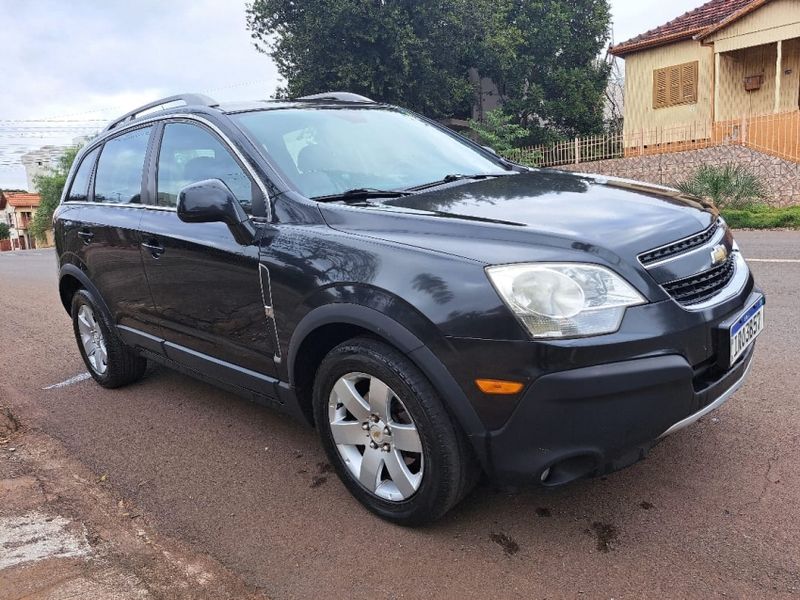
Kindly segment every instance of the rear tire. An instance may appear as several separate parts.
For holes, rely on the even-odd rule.
[[[418,525],[434,521],[442,516],[463,498],[476,483],[479,468],[463,433],[451,418],[434,387],[414,364],[400,352],[381,341],[363,337],[347,341],[334,348],[323,360],[316,374],[313,399],[315,421],[326,452],[348,490],[368,509],[382,518],[403,525]]]
[[[79,350],[89,372],[96,382],[106,388],[117,388],[137,381],[144,375],[148,362],[134,350],[125,345],[116,333],[116,328],[111,325],[92,294],[84,289],[80,289],[73,295],[71,307],[74,331]]]

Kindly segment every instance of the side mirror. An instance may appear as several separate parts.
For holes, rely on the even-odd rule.
[[[185,186],[179,193],[177,211],[179,219],[188,223],[203,223],[220,222],[226,224],[237,242],[243,245],[251,244],[255,237],[255,231],[249,217],[228,187],[219,179],[209,179]]]

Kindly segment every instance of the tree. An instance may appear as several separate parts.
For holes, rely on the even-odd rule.
[[[67,148],[58,160],[54,168],[44,175],[39,175],[34,178],[34,183],[40,196],[40,203],[31,223],[30,231],[39,240],[44,240],[46,231],[52,227],[53,214],[59,203],[69,171],[80,148],[77,146]]]
[[[10,236],[10,229],[8,224],[4,223],[0,223],[0,240],[4,240],[9,238]]]
[[[287,85],[278,92],[279,97],[293,97],[333,90],[353,91],[383,101],[408,107],[431,117],[470,116],[477,92],[469,79],[470,67],[497,83],[503,103],[503,111],[528,131],[526,143],[538,143],[561,137],[602,131],[604,96],[609,65],[598,57],[609,36],[610,11],[607,0],[317,0],[308,3],[295,0],[254,0],[247,8],[247,22],[256,47],[272,56]]]
[[[362,94],[377,100],[400,104],[433,117],[466,116],[470,114],[474,92],[468,77],[467,49],[476,36],[466,21],[468,0],[442,0],[434,2],[420,2],[416,0],[319,0],[312,2],[299,2],[295,0],[255,0],[247,8],[247,23],[257,48],[271,55],[287,85],[278,91],[278,97],[295,97],[332,90],[343,90]]]
[[[483,5],[481,13],[492,15],[483,22],[483,44],[474,57],[475,63],[483,75],[491,78],[499,88],[505,113],[515,116],[519,124],[532,131],[527,143],[543,143],[553,139],[598,133],[603,130],[603,112],[606,87],[610,65],[599,56],[609,37],[610,10],[608,0],[479,0]]]
[[[606,132],[613,134],[622,134],[624,122],[625,80],[624,71],[620,64],[620,60],[613,56],[607,54],[606,59],[610,69],[608,81],[605,93],[606,100],[604,113]]]

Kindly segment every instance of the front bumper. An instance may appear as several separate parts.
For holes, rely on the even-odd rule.
[[[536,483],[554,487],[582,477],[595,476],[625,467],[641,459],[660,439],[698,420],[726,402],[744,382],[753,359],[754,345],[731,368],[724,370],[712,358],[693,366],[684,355],[675,353],[624,360],[543,374],[531,383],[503,426],[488,433],[487,445],[492,478],[500,483]]]

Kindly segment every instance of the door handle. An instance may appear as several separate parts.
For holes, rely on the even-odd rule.
[[[141,246],[149,251],[152,257],[156,259],[160,257],[165,251],[165,248],[156,241],[152,240],[148,242],[142,242]]]
[[[95,234],[91,231],[84,229],[85,230],[80,230],[76,233],[82,240],[85,245],[87,245],[91,243]]]

